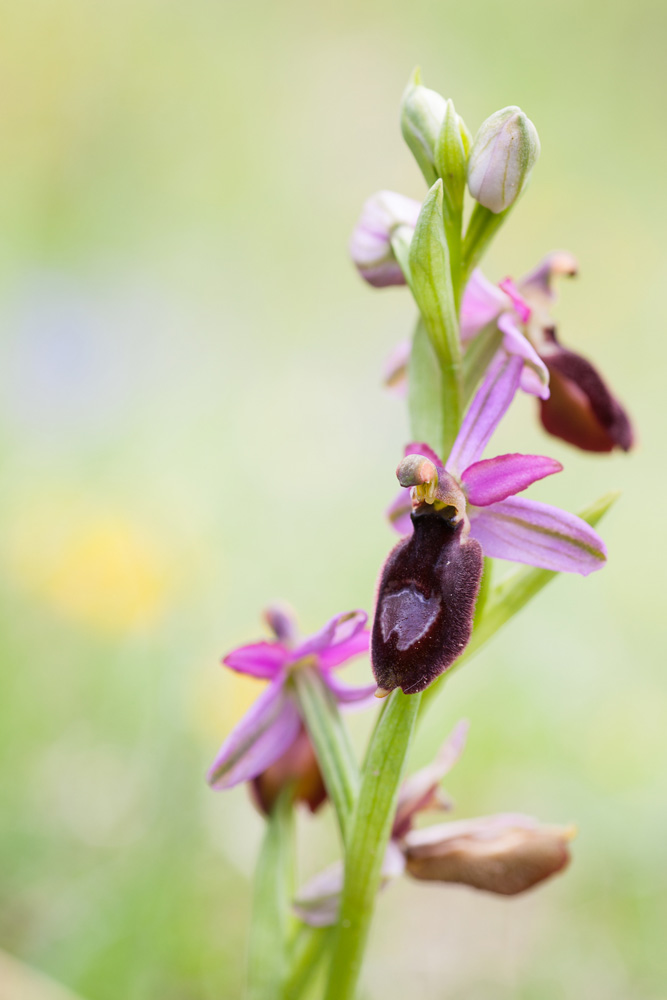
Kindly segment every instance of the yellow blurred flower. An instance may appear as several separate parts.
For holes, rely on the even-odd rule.
[[[87,512],[64,512],[52,504],[48,512],[37,509],[25,512],[13,530],[9,548],[8,568],[12,577],[28,591],[45,599],[63,615],[104,631],[121,632],[155,623],[164,608],[171,581],[163,553],[157,551],[154,541],[142,527],[133,523],[119,513],[105,511]]]

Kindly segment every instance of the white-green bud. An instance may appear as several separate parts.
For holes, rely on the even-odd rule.
[[[447,102],[442,95],[422,85],[417,71],[404,93],[401,108],[401,131],[423,174],[430,188],[438,177],[438,173],[435,163],[437,139],[445,117]]]
[[[481,126],[475,138],[468,161],[467,176],[469,193],[482,205],[494,213],[499,213],[510,207],[518,198],[540,153],[540,145],[537,132],[531,120],[517,106],[510,106],[491,115]]]

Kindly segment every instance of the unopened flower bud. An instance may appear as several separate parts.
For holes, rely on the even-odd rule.
[[[468,187],[471,195],[483,206],[497,214],[511,206],[521,194],[540,152],[540,143],[535,127],[528,117],[517,106],[510,106],[491,115],[481,126],[475,138],[468,161]]]
[[[576,833],[573,827],[542,826],[527,816],[499,815],[472,820],[437,825],[408,833],[404,846],[408,873],[418,879],[465,884],[475,888],[503,895],[513,895],[523,892],[565,868],[569,861],[568,843]]]
[[[311,812],[315,812],[327,797],[326,791],[312,745],[306,731],[302,728],[296,739],[284,754],[264,771],[250,782],[251,795],[258,809],[266,815],[270,814],[281,792],[288,786],[292,786],[294,801],[307,804]]]
[[[353,231],[349,246],[350,255],[361,275],[367,282],[375,287],[405,284],[405,277],[392,249],[391,240],[393,234],[400,226],[405,226],[410,232],[414,231],[421,207],[418,201],[390,191],[380,191],[369,198],[364,204],[361,215]]]
[[[436,150],[438,137],[444,120],[447,106],[446,99],[437,92],[423,86],[420,81],[420,75],[416,73],[404,93],[401,108],[401,128],[404,139],[414,156],[430,188],[439,176],[436,166]]]

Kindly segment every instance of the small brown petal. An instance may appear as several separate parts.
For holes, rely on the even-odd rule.
[[[313,748],[306,731],[303,727],[296,740],[282,756],[249,783],[251,796],[259,811],[266,815],[270,814],[281,791],[292,783],[294,800],[306,803],[311,812],[315,812],[328,797]]]

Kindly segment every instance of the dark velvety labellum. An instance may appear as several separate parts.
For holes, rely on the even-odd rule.
[[[412,515],[413,534],[399,543],[389,555],[380,579],[371,643],[371,655],[374,675],[380,687],[388,691],[400,686],[405,693],[415,693],[424,689],[460,655],[470,639],[475,604],[482,574],[483,558],[480,544],[470,537],[462,543],[462,524],[454,527],[439,513],[428,511]]]
[[[606,453],[616,447],[626,451],[633,445],[633,433],[630,421],[624,409],[612,394],[592,364],[580,355],[560,347],[557,353],[544,358],[550,374],[550,398],[540,402],[542,424],[548,432],[584,450]]]

